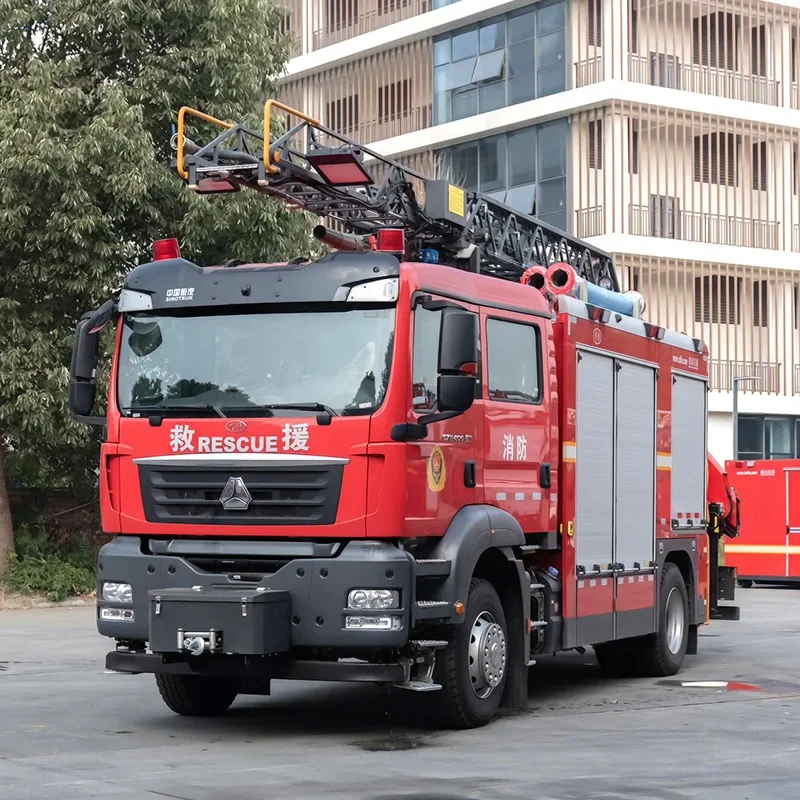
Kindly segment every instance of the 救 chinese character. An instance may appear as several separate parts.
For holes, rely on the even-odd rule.
[[[194,446],[193,442],[194,430],[187,425],[176,425],[171,429],[170,436],[170,446],[173,452],[177,452],[194,451]]]

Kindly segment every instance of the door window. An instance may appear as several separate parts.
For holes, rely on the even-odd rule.
[[[430,411],[436,407],[437,393],[439,335],[442,310],[428,310],[420,306],[414,311],[414,340],[412,378],[413,391],[412,406],[416,411]]]
[[[487,323],[488,391],[489,399],[533,404],[541,402],[540,351],[538,329],[531,325],[489,318]]]

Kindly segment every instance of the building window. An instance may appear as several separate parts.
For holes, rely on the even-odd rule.
[[[566,118],[521,129],[511,133],[487,138],[438,151],[437,157],[443,177],[471,191],[479,191],[524,213],[534,215],[562,230],[566,230],[567,154],[569,128]]]
[[[358,0],[327,0],[327,8],[328,28],[329,32],[332,32],[348,28],[356,23],[358,19]]]
[[[389,14],[407,6],[408,0],[378,0],[378,15],[380,16]]]
[[[588,44],[592,46],[602,47],[603,11],[602,0],[588,0]]]
[[[590,169],[597,169],[599,170],[603,168],[603,120],[589,121],[589,151],[588,160]]]
[[[487,339],[488,383],[488,396],[490,400],[534,404],[541,402],[540,373],[539,340],[537,329],[531,325],[489,318],[486,323]]]
[[[794,195],[796,195],[798,190],[798,149],[797,145],[793,145],[792,150],[792,190]]]
[[[752,160],[753,190],[767,191],[767,142],[757,142],[752,145]]]
[[[733,133],[716,132],[694,137],[694,180],[699,182],[730,186],[738,185],[738,151],[736,138]]]
[[[766,25],[761,25],[751,29],[751,68],[752,74],[763,77],[767,77],[766,37]]]
[[[740,308],[742,279],[729,276],[704,276],[695,278],[694,282],[695,302],[695,322],[723,324],[738,324],[740,319]]]
[[[753,285],[753,324],[757,327],[767,327],[768,321],[768,282],[764,280],[760,281],[755,281]]]
[[[566,0],[550,0],[509,15],[492,18],[434,39],[434,123],[439,124],[564,91],[566,87],[565,31],[566,17]]]
[[[405,79],[378,88],[378,121],[381,123],[406,117],[411,111],[411,95],[412,83],[411,79]]]
[[[633,120],[629,119],[628,160],[628,169],[630,174],[638,174],[639,168],[639,139],[638,120]]]
[[[638,8],[633,4],[631,4],[629,10],[629,48],[631,53],[638,53]]]
[[[794,329],[800,329],[800,286],[795,285],[793,288],[793,311]]]
[[[738,451],[735,458],[742,460],[779,459],[800,458],[800,418],[787,416],[740,415],[738,419]]]
[[[336,131],[344,133],[354,133],[359,124],[359,95],[352,95],[351,96],[328,102],[325,105],[326,117],[326,126]]]
[[[734,13],[715,12],[704,16],[693,19],[693,63],[711,68],[735,70],[737,61],[737,39],[736,35],[737,23]]]

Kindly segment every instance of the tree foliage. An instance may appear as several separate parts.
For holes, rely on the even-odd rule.
[[[66,406],[69,361],[74,327],[82,312],[97,306],[119,288],[123,275],[139,261],[148,260],[151,240],[176,235],[185,256],[202,264],[221,263],[228,259],[280,260],[299,255],[298,242],[310,241],[307,218],[253,193],[209,198],[189,193],[170,166],[170,139],[179,106],[188,104],[222,119],[251,120],[257,128],[258,112],[287,61],[289,40],[281,31],[282,12],[265,0],[0,0],[0,403],[0,478],[4,459],[15,480],[55,485],[92,479],[96,458],[96,433],[71,421]],[[10,533],[5,492],[0,485],[0,572]]]

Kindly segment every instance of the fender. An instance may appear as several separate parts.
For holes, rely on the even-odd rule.
[[[525,545],[525,536],[517,520],[507,512],[489,505],[472,505],[460,509],[452,519],[444,535],[431,552],[430,558],[448,560],[451,564],[450,574],[442,583],[436,595],[441,599],[466,602],[470,581],[480,557],[490,549],[497,549],[513,565],[516,561],[521,592],[529,594],[528,579],[512,548]],[[460,623],[464,616],[456,614],[453,607],[448,622]]]

